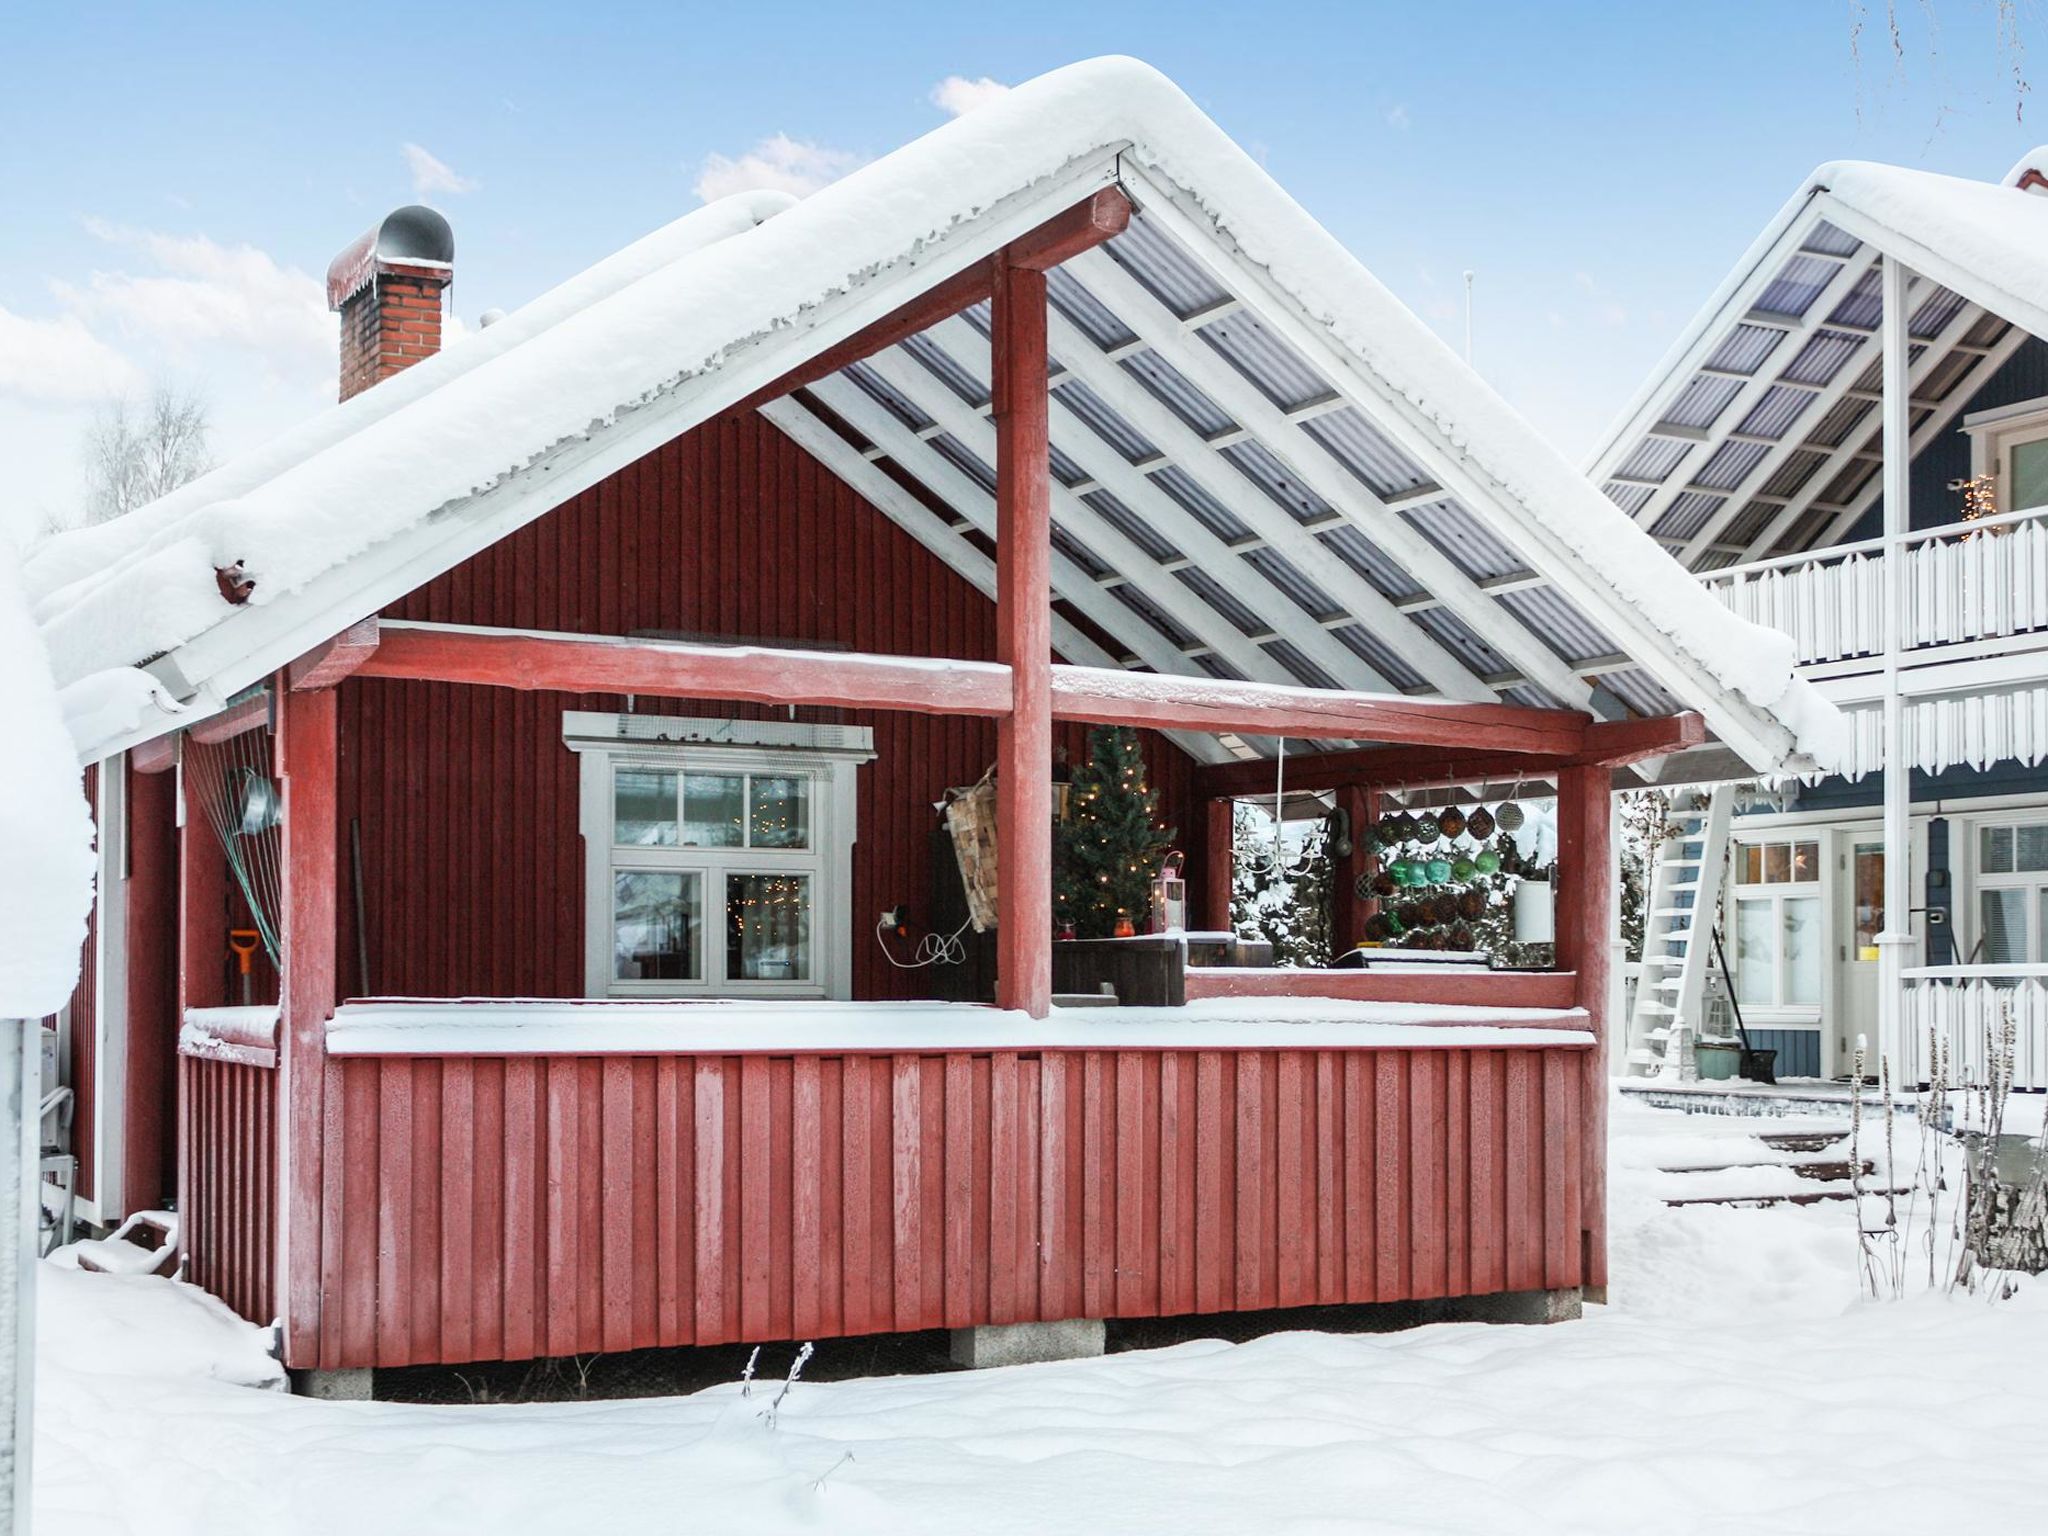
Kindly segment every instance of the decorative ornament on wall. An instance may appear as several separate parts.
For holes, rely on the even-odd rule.
[[[1502,803],[1495,812],[1495,821],[1500,830],[1512,833],[1519,830],[1525,823],[1525,813],[1517,801],[1510,800]]]
[[[1493,835],[1496,825],[1495,815],[1483,805],[1473,810],[1466,822],[1466,830],[1475,842],[1484,842]]]
[[[1425,813],[1416,821],[1416,839],[1426,844],[1437,842],[1442,834],[1438,819],[1434,814]]]
[[[1448,881],[1451,877],[1452,865],[1448,859],[1434,858],[1427,863],[1427,874],[1430,882],[1439,884]]]
[[[1464,811],[1453,805],[1440,813],[1437,818],[1439,828],[1443,836],[1450,839],[1456,839],[1466,832],[1468,825],[1468,819]]]
[[[1484,874],[1493,874],[1499,872],[1502,866],[1501,856],[1492,849],[1483,849],[1476,854],[1473,861],[1477,871]]]

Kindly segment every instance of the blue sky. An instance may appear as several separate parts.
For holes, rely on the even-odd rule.
[[[1478,368],[1573,457],[1582,455],[1803,174],[1827,158],[1871,158],[1989,179],[2048,136],[2048,93],[2016,123],[2013,75],[2032,61],[2002,44],[1991,0],[1898,0],[1905,57],[1893,58],[1884,0],[1720,0],[1696,4],[1265,4],[797,5],[229,4],[16,6],[0,26],[10,81],[0,111],[0,452],[9,464],[0,529],[70,514],[80,487],[79,433],[99,399],[164,377],[201,388],[214,403],[216,452],[227,456],[332,399],[332,332],[317,287],[329,257],[388,208],[424,195],[457,229],[457,314],[511,306],[697,203],[699,185],[763,174],[815,178],[886,151],[946,120],[933,90],[951,76],[1012,82],[1095,53],[1132,52],[1168,72],[1390,287],[1453,339],[1462,336],[1461,271],[1476,270]],[[2021,50],[2040,33],[2039,0],[2017,0]]]

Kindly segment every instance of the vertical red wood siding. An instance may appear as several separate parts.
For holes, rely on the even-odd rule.
[[[719,419],[667,445],[392,606],[398,618],[610,634],[663,631],[977,660],[995,659],[994,605],[765,421],[752,414]],[[576,758],[561,742],[565,710],[624,710],[623,698],[354,679],[342,685],[340,984],[342,995],[578,996],[583,992],[583,879]],[[974,783],[995,759],[992,722],[905,714],[803,709],[799,717],[872,726],[877,759],[860,770],[852,904],[855,997],[923,996],[928,975],[887,966],[862,917],[906,900],[918,922],[929,918],[932,803],[947,786]],[[1186,754],[1149,732],[1144,742],[1163,816],[1191,855],[1190,878],[1199,881],[1206,826]],[[359,820],[365,869],[369,978],[359,977],[348,866],[350,824]],[[639,699],[642,713],[781,717],[780,712],[718,702]],[[1082,761],[1086,727],[1060,724],[1053,740]]]
[[[79,975],[68,1006],[70,1017],[70,1084],[74,1093],[71,1128],[71,1149],[78,1159],[73,1188],[80,1199],[94,1197],[97,1105],[96,1084],[98,934],[101,904],[97,895],[88,913],[87,931],[82,944]],[[100,766],[91,764],[84,769],[83,790],[97,822],[100,803]],[[44,1022],[55,1028],[57,1020],[54,1015]]]
[[[173,1192],[175,1166],[176,1041],[180,1018],[178,1003],[178,855],[175,776],[169,772],[146,774],[130,770],[128,779],[127,984],[124,1191],[130,1209],[158,1208]]]
[[[217,1296],[244,1318],[265,1325],[278,1317],[275,1283],[277,1212],[280,1202],[277,1180],[277,1073],[271,1069],[182,1055],[177,1058],[179,1101],[180,1167],[186,1171],[181,1198],[181,1238],[190,1260],[189,1279]]]
[[[348,1151],[324,1163],[325,1295],[317,1357],[290,1355],[293,1366],[397,1365],[1098,1316],[1121,1317],[1413,1299],[1579,1285],[1583,1049],[1025,1051],[946,1054],[329,1058],[329,1144]]]

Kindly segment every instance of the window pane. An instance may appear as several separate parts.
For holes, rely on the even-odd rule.
[[[1750,900],[1737,902],[1736,949],[1737,994],[1740,1002],[1746,1005],[1768,1006],[1775,1003],[1774,971],[1776,962],[1775,905],[1771,900]]]
[[[629,981],[692,981],[701,979],[701,892],[699,875],[685,873],[617,871],[613,880],[614,979]]]
[[[1990,873],[2009,872],[2013,870],[2013,831],[2011,827],[1987,827],[1980,830],[1980,871]]]
[[[677,840],[676,807],[677,774],[651,769],[621,767],[614,771],[614,842],[630,846],[674,845]]]
[[[2033,441],[2013,444],[2010,450],[2011,483],[2001,500],[2000,511],[2019,511],[2048,505],[2048,439],[2037,439]]]
[[[1855,846],[1853,862],[1855,960],[1869,961],[1878,959],[1877,938],[1884,924],[1884,850],[1882,844],[1859,844]]]
[[[1794,844],[1792,848],[1792,866],[1791,877],[1794,882],[1802,883],[1817,882],[1820,877],[1820,861],[1817,841],[1807,841]]]
[[[809,846],[808,808],[810,780],[803,775],[754,775],[751,780],[750,845],[756,848],[779,849],[803,849]]]
[[[1749,844],[1740,846],[1738,850],[1738,883],[1759,884],[1762,878],[1762,845]]]
[[[2017,827],[2015,837],[2015,861],[2020,871],[2037,872],[2048,870],[2048,823]]]
[[[742,813],[744,801],[744,776],[700,773],[688,773],[684,779],[684,844],[693,847],[742,847]]]
[[[2026,892],[2018,888],[1980,891],[1981,935],[1981,963],[1992,965],[2028,963],[2029,958],[2026,946]]]
[[[1765,858],[1765,882],[1770,883],[1785,883],[1791,878],[1791,849],[1789,844],[1767,844],[1764,850]]]
[[[1808,896],[1783,901],[1783,928],[1785,953],[1784,1002],[1788,1005],[1815,1005],[1820,1001],[1821,961],[1819,898]]]
[[[726,891],[727,979],[733,981],[801,981],[810,979],[810,877],[802,875],[728,875]]]

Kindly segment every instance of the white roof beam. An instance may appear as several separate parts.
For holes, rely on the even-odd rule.
[[[1272,548],[1390,646],[1411,667],[1447,697],[1482,700],[1493,696],[1455,656],[1417,626],[1406,624],[1381,592],[1243,477],[1216,450],[1128,372],[1107,360],[1080,329],[1055,309],[1049,311],[1051,345],[1076,378],[1112,407],[1200,488],[1244,523],[1264,546]],[[1194,516],[1166,498],[1176,518],[1194,523]],[[1234,552],[1253,546],[1248,541],[1229,546]],[[1330,642],[1350,655],[1342,642]]]
[[[1570,709],[1590,706],[1590,692],[1539,639],[1490,600],[1452,560],[1344,468],[1206,343],[1191,347],[1158,344],[1175,333],[1172,313],[1103,251],[1097,249],[1068,264],[1137,333],[1153,338],[1163,355],[1223,410],[1249,429],[1307,485],[1333,507],[1346,512],[1357,527],[1404,566],[1418,582],[1443,597],[1445,604],[1485,643],[1534,678],[1554,698]],[[1441,470],[1433,478],[1444,484]]]

